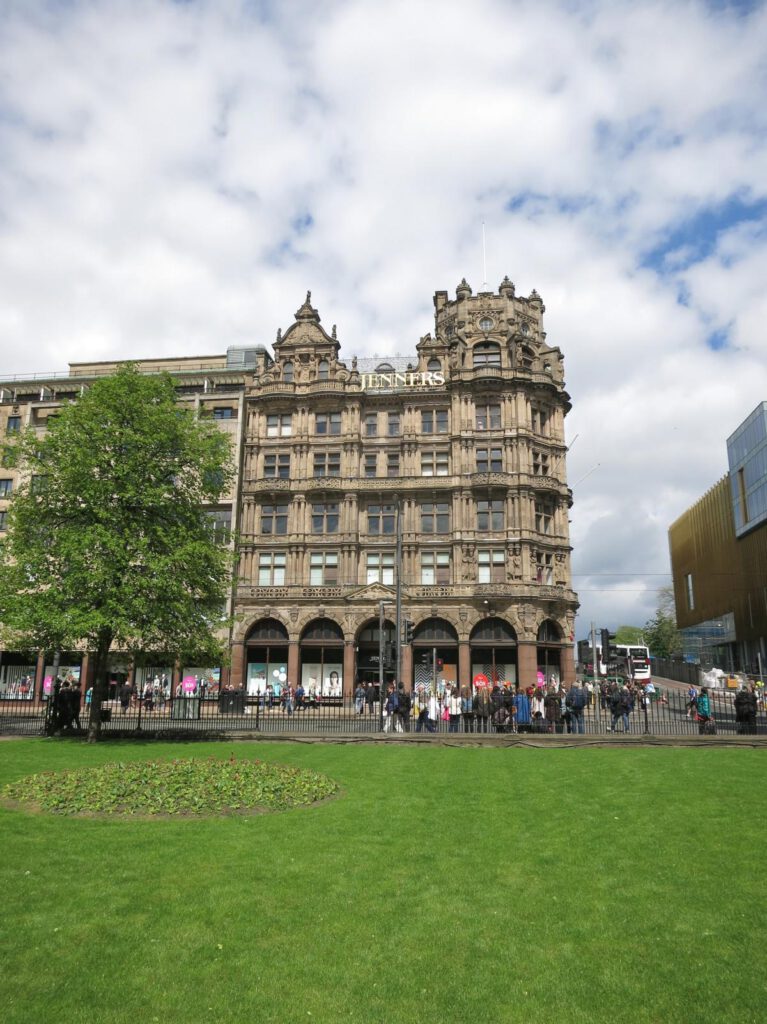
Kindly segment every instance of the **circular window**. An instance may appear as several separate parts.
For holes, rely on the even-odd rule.
[[[484,317],[480,319],[479,324],[480,329],[484,332],[487,332],[491,330],[493,326],[493,320],[488,317]]]

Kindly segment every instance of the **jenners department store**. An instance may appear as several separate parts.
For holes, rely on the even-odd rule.
[[[464,279],[451,300],[443,290],[434,295],[435,329],[420,339],[411,358],[341,360],[335,326],[327,334],[309,294],[286,332],[271,347],[231,348],[222,356],[138,360],[143,372],[170,371],[181,403],[188,403],[230,435],[238,471],[231,493],[210,513],[218,531],[238,539],[238,573],[231,590],[230,666],[132,665],[123,652],[114,652],[110,675],[118,681],[129,675],[138,686],[165,673],[174,686],[193,679],[245,688],[250,694],[291,681],[325,693],[351,693],[357,681],[379,679],[379,623],[383,605],[385,651],[394,648],[398,517],[401,531],[401,593],[403,617],[412,623],[412,642],[402,647],[402,677],[411,684],[431,679],[435,652],[439,684],[483,678],[531,685],[542,674],[569,682],[574,678],[572,638],[577,599],[571,585],[564,424],[569,405],[560,350],[546,344],[541,296],[520,297],[507,277],[496,292],[474,293]],[[12,433],[28,423],[42,431],[59,407],[116,364],[71,364],[67,374],[0,381],[0,432]],[[0,657],[0,694],[19,696],[22,678],[33,677],[29,695],[41,693],[51,672],[51,657],[4,652]],[[17,479],[14,472],[0,470],[0,529]],[[88,655],[68,651],[61,662],[86,684],[89,671]]]

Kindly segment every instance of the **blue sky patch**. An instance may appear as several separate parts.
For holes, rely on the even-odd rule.
[[[675,270],[682,270],[710,256],[714,250],[721,234],[738,225],[749,222],[758,223],[767,219],[767,199],[750,201],[737,194],[720,203],[700,208],[689,217],[669,227],[665,236],[651,249],[642,256],[641,265],[659,272],[667,270],[670,262]]]

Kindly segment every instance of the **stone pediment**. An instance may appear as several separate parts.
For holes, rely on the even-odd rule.
[[[389,601],[393,602],[396,598],[396,592],[394,587],[390,587],[379,583],[371,583],[349,594],[346,599],[349,602]]]
[[[284,335],[280,335],[274,347],[276,352],[298,348],[314,349],[318,346],[328,346],[337,353],[338,343],[334,335],[330,336],[321,326],[319,313],[311,304],[311,292],[308,292],[305,302],[295,314],[295,321],[288,329]]]

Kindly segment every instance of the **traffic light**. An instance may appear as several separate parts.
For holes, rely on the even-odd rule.
[[[610,634],[609,629],[603,628],[601,631],[602,661],[606,666],[609,660],[610,644]]]
[[[412,644],[414,635],[415,623],[409,619],[404,619],[404,636],[403,641],[406,646]]]

